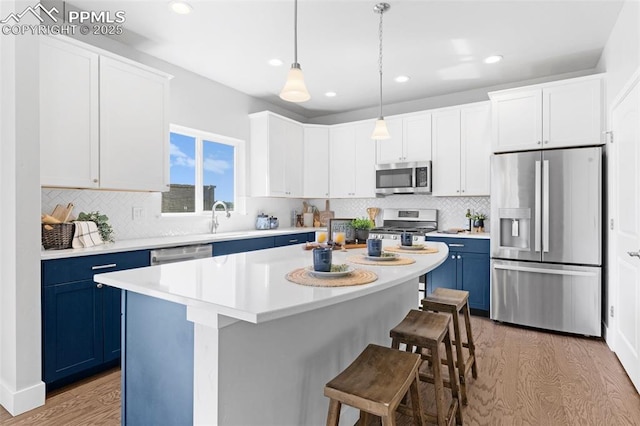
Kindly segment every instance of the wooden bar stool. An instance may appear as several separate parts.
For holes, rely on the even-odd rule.
[[[406,345],[406,351],[411,352],[415,351],[420,354],[422,359],[427,361],[432,375],[419,373],[419,379],[434,384],[435,389],[436,415],[429,413],[424,413],[427,421],[436,423],[440,426],[449,425],[455,422],[462,426],[463,422],[454,365],[449,327],[451,316],[416,310],[411,310],[399,325],[393,328],[390,332],[393,348],[398,350],[401,343]],[[449,376],[448,386],[451,390],[452,401],[447,408],[445,405],[444,392],[445,382],[442,376],[440,364],[440,346],[444,342]],[[428,349],[430,355],[425,355],[421,349]]]
[[[456,363],[460,384],[463,405],[468,405],[466,383],[466,376],[471,368],[473,378],[477,379],[477,360],[475,354],[475,347],[471,328],[469,307],[468,300],[469,293],[466,291],[442,288],[437,288],[428,296],[422,300],[422,309],[426,311],[443,312],[451,314],[453,319],[454,339],[452,342],[456,348]],[[463,342],[461,337],[460,326],[460,312],[462,312],[464,319],[466,331],[467,341]],[[468,349],[468,356],[465,358],[463,354],[463,347]]]
[[[424,426],[418,388],[418,370],[421,360],[419,355],[403,352],[373,344],[369,344],[365,350],[346,369],[333,379],[327,383],[324,389],[324,395],[330,398],[330,402],[326,426],[337,426],[339,422],[341,404],[347,404],[360,410],[360,419],[359,424],[366,425],[368,413],[381,417],[383,426],[396,426],[395,414],[399,404],[408,392],[410,392],[413,420],[416,425]]]

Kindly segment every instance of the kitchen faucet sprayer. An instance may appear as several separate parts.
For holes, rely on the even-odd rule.
[[[226,204],[222,201],[216,201],[212,206],[211,211],[212,209],[212,220],[210,232],[212,233],[216,233],[218,228],[219,224],[216,213],[216,207],[220,205],[223,207],[226,214],[226,216],[228,219],[231,215]]]

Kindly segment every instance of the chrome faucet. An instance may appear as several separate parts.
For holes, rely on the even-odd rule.
[[[212,217],[211,228],[210,232],[212,233],[216,233],[219,225],[218,219],[216,214],[216,207],[220,206],[221,205],[224,209],[227,218],[229,218],[231,215],[226,204],[222,201],[216,201],[212,206]]]

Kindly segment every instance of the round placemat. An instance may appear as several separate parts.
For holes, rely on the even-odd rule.
[[[356,255],[347,258],[348,262],[359,264],[381,266],[396,266],[407,265],[415,263],[414,259],[403,257],[398,257],[392,260],[386,260],[382,261],[374,260],[370,260],[366,258],[361,255]]]
[[[399,253],[410,254],[430,254],[437,253],[439,249],[432,247],[426,247],[420,250],[414,249],[404,249],[399,246],[393,246],[389,247],[384,247],[384,251]]]
[[[354,269],[354,271],[348,275],[340,277],[326,278],[318,278],[309,273],[306,267],[294,270],[286,275],[286,279],[297,284],[310,286],[329,287],[352,286],[357,285],[368,284],[378,279],[377,275],[371,271],[363,269]]]

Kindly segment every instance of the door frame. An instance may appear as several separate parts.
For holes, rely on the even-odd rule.
[[[637,85],[640,85],[640,67],[638,67],[619,92],[607,109],[607,132],[606,148],[607,200],[607,207],[606,240],[607,248],[605,252],[606,256],[604,263],[606,270],[605,278],[606,298],[606,310],[603,316],[604,337],[607,344],[614,353],[617,349],[618,323],[618,318],[615,314],[615,309],[614,305],[617,300],[619,289],[616,271],[613,265],[617,255],[617,228],[618,224],[617,199],[617,191],[618,183],[615,177],[615,171],[618,165],[617,148],[613,146],[615,142],[615,136],[612,143],[611,132],[615,132],[613,125],[613,112]],[[614,307],[614,317],[610,316],[612,307]],[[614,230],[611,229],[611,221],[614,221]]]

